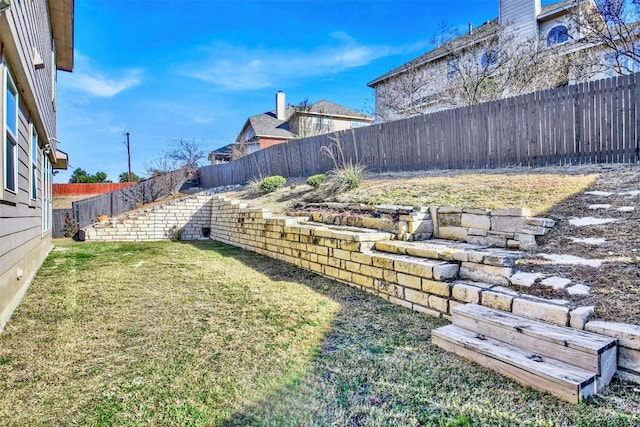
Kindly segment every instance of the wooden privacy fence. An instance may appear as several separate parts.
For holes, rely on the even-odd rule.
[[[52,237],[57,238],[64,237],[64,232],[65,220],[68,214],[70,218],[73,218],[73,209],[52,209]]]
[[[288,177],[307,176],[328,171],[334,167],[333,161],[321,152],[321,147],[327,146],[337,155],[336,141],[340,144],[346,161],[361,162],[374,172],[440,169],[468,169],[516,166],[539,166],[596,163],[634,163],[639,161],[640,117],[640,75],[634,74],[595,81],[508,98],[492,102],[443,111],[402,120],[302,139],[273,146],[225,164],[202,167],[199,171],[201,185],[205,188],[233,184],[242,184],[253,177],[276,175]]]

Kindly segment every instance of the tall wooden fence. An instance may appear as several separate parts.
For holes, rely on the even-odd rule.
[[[73,209],[52,209],[52,237],[57,238],[64,237],[64,232],[65,222],[67,215],[71,218],[73,218]]]
[[[516,166],[537,166],[600,163],[634,163],[640,161],[640,74],[617,77],[533,93],[482,104],[443,111],[402,120],[292,141],[267,148],[228,163],[203,167],[199,170],[201,186],[206,187],[244,183],[252,177],[278,175],[288,177],[307,176],[328,171],[334,167],[332,159],[323,153],[321,147],[327,147],[338,157],[342,154],[346,161],[361,162],[374,172],[438,169],[468,169]],[[336,142],[342,147],[339,151]]]

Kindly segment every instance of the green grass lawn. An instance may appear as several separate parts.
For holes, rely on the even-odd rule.
[[[47,259],[26,296],[0,337],[0,425],[13,426],[211,425],[298,426],[531,425],[640,426],[640,386],[614,382],[605,395],[580,405],[571,405],[533,391],[430,345],[430,330],[446,323],[390,304],[374,296],[271,259],[214,242],[121,244],[85,244],[61,242]]]

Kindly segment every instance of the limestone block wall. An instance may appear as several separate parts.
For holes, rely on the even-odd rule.
[[[602,322],[590,321],[593,314],[593,307],[574,307],[569,301],[544,299],[519,293],[508,287],[513,258],[502,249],[488,249],[480,251],[446,251],[429,255],[435,259],[422,258],[403,252],[393,250],[393,234],[380,231],[366,231],[328,224],[315,224],[306,217],[277,216],[265,209],[250,208],[243,204],[217,196],[211,200],[211,238],[293,264],[348,284],[407,308],[437,317],[449,317],[454,307],[460,304],[474,303],[564,326],[592,330]],[[640,326],[624,325],[624,330],[609,325],[596,332],[620,338],[619,376],[625,379],[640,382]],[[551,223],[546,221],[530,221],[525,217],[511,221],[525,229],[529,227],[549,227]],[[485,214],[490,224],[494,216],[499,228],[517,216]],[[464,210],[453,212],[445,210],[442,215],[458,214],[461,221]],[[467,280],[459,280],[466,273]],[[461,225],[444,226],[465,228]]]
[[[520,208],[491,210],[483,209],[440,207],[432,207],[431,211],[434,227],[434,236],[443,239],[460,241],[475,244],[514,249],[528,250],[536,247],[536,236],[546,235],[556,223],[552,220],[545,218],[533,218],[529,210]]]
[[[87,241],[136,241],[183,240],[196,240],[200,238],[205,238],[210,224],[211,213],[210,206],[211,195],[202,193],[146,210],[136,212],[132,214],[110,219],[104,222],[95,224],[80,230],[80,239]]]
[[[306,215],[315,222],[371,228],[393,233],[397,240],[408,241],[427,240],[431,238],[445,239],[492,247],[528,250],[536,248],[536,236],[546,235],[556,223],[552,220],[545,218],[533,218],[529,210],[520,208],[506,209],[482,209],[443,207],[379,206],[339,203],[313,203],[303,207],[311,210]],[[297,211],[295,215],[305,215],[304,211]],[[365,215],[352,215],[351,212],[365,213]],[[324,209],[332,210],[330,212],[314,211]],[[367,216],[367,212],[377,217]]]

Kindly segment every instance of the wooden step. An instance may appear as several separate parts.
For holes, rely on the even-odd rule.
[[[571,364],[595,373],[597,377],[596,392],[609,384],[617,368],[617,341],[613,338],[571,328],[559,326],[474,304],[467,304],[456,307],[452,313],[452,320],[454,325],[517,347],[534,352],[542,356],[569,362]]]
[[[432,342],[445,350],[453,352],[536,390],[549,393],[559,398],[575,404],[596,393],[596,375],[592,372],[539,354],[535,352],[530,352],[454,325],[448,325],[432,331]]]

